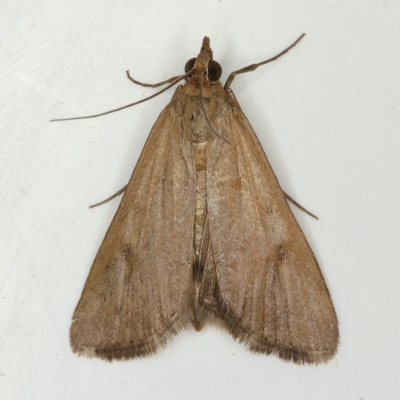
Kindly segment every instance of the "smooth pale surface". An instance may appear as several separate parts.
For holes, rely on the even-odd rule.
[[[0,27],[1,47],[0,142],[0,238],[0,399],[75,399],[144,398],[161,399],[212,398],[225,399],[260,398],[331,399],[394,399],[400,396],[400,322],[399,261],[395,259],[400,241],[400,198],[399,131],[400,3],[393,1],[263,1],[245,2],[236,0],[100,2],[87,0],[63,2],[14,1],[3,4]],[[49,118],[82,115],[108,110],[152,94],[154,90],[136,87],[125,79],[125,70],[129,68],[133,77],[151,83],[181,73],[187,60],[197,55],[203,36],[210,36],[215,59],[222,64],[224,81],[230,71],[273,56],[295,40],[303,31],[308,34],[296,48],[277,62],[235,79],[232,87],[241,106],[260,139],[282,186],[290,195],[320,217],[319,223],[295,209],[296,215],[320,263],[339,317],[341,340],[337,356],[327,365],[302,366],[286,363],[272,356],[254,355],[217,328],[183,332],[154,357],[137,361],[108,363],[78,357],[71,352],[68,341],[70,320],[95,254],[118,205],[118,200],[91,211],[86,207],[109,196],[126,184],[154,121],[174,91],[131,109],[94,120],[48,124]]]

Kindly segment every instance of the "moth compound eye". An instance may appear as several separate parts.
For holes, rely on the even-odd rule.
[[[196,59],[197,58],[191,58],[190,61],[189,59],[185,65],[185,73],[189,72],[192,68],[193,69]]]
[[[214,82],[219,80],[222,74],[222,69],[219,63],[211,59],[208,65],[208,77],[210,81]]]

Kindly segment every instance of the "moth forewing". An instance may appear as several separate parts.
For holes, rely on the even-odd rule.
[[[170,103],[163,111],[151,131],[115,216],[98,252],[74,314],[70,335],[72,349],[79,354],[112,360],[147,356],[166,344],[167,339],[191,323],[199,331],[207,321],[219,321],[235,338],[244,343],[254,352],[271,354],[299,363],[318,363],[328,361],[336,352],[338,341],[338,323],[329,293],[315,257],[290,209],[266,156],[252,128],[243,113],[229,86],[236,74],[250,71],[283,55],[301,40],[303,36],[276,57],[231,73],[224,88],[220,82],[221,68],[214,59],[209,40],[205,36],[199,55],[186,63],[184,76],[171,79],[159,85],[185,78],[185,84],[178,87]]]
[[[208,170],[208,198],[210,233],[218,285],[221,314],[233,336],[247,343],[252,351],[277,354],[279,357],[301,363],[327,361],[335,354],[338,340],[337,320],[330,296],[314,255],[290,209],[273,171],[255,134],[237,103],[233,107],[226,134],[232,145],[226,146]]]
[[[70,335],[72,348],[80,354],[89,354],[107,359],[123,359],[147,355],[155,352],[156,348],[166,343],[166,339],[190,321],[188,310],[188,292],[190,288],[189,262],[192,258],[192,236],[189,232],[193,224],[195,169],[189,141],[181,140],[183,132],[177,131],[179,124],[174,110],[169,106],[164,109],[151,132],[136,166],[117,212],[95,259],[80,300],[74,314]],[[178,89],[174,98],[182,93],[182,89]]]

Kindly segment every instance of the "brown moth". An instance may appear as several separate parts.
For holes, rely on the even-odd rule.
[[[276,57],[231,73],[224,87],[220,82],[221,66],[214,60],[209,38],[205,36],[199,55],[186,63],[185,74],[153,86],[171,83],[166,89],[185,78],[185,84],[177,88],[170,102],[161,113],[152,129],[128,184],[120,205],[97,254],[74,314],[70,334],[72,350],[81,355],[111,360],[148,356],[167,343],[167,339],[191,323],[198,332],[207,320],[223,327],[235,338],[257,353],[272,354],[299,364],[326,362],[335,355],[338,344],[338,322],[328,290],[315,257],[288,205],[287,201],[256,135],[229,87],[236,74],[252,71],[261,65],[275,60],[297,44],[304,35]]]

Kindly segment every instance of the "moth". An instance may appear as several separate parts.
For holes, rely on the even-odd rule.
[[[290,46],[275,57],[231,73],[224,87],[220,81],[222,67],[214,60],[209,37],[204,37],[199,55],[189,60],[185,67],[185,74],[151,86],[155,87],[168,84],[159,94],[183,79],[185,84],[178,86],[170,102],[161,113],[153,127],[127,186],[118,193],[125,192],[120,205],[96,256],[74,314],[70,334],[70,341],[73,351],[81,355],[109,360],[128,359],[151,355],[166,344],[168,339],[191,324],[199,332],[207,321],[220,326],[255,353],[272,354],[299,364],[327,362],[336,354],[339,339],[338,322],[328,289],[314,255],[287,202],[288,197],[282,190],[255,133],[240,107],[230,87],[235,76],[255,69],[282,56],[302,39],[304,34]]]

